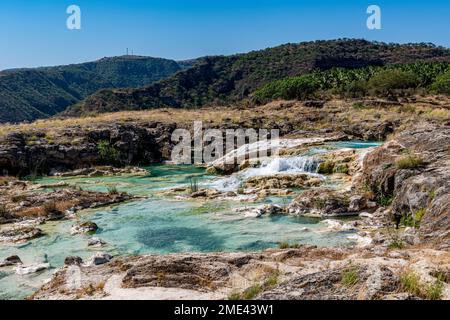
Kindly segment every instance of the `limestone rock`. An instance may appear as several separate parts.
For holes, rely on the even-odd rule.
[[[26,266],[27,265],[18,265],[16,268],[16,274],[21,275],[25,275],[33,273],[36,273],[50,268],[50,264],[48,263],[41,263],[37,264],[34,264]]]
[[[288,210],[289,214],[297,215],[316,216],[323,217],[344,216],[355,215],[355,213],[349,211],[348,207],[350,202],[349,195],[346,193],[324,188],[315,188],[303,192],[289,205]]]
[[[43,236],[44,234],[42,230],[38,228],[27,226],[19,226],[17,227],[7,228],[0,231],[0,242],[21,242],[29,240]]]
[[[80,234],[95,233],[98,229],[98,227],[96,223],[90,221],[86,221],[75,225],[71,228],[71,235]]]
[[[112,259],[112,255],[109,254],[104,252],[99,252],[95,254],[90,258],[88,263],[87,264],[92,266],[93,265],[99,265],[107,263]]]
[[[77,256],[70,256],[65,258],[64,264],[69,266],[70,265],[81,265],[83,262],[82,258]]]
[[[22,262],[19,256],[15,255],[8,257],[4,260],[0,262],[0,267],[10,266],[18,264],[22,264]]]
[[[106,242],[99,238],[95,237],[92,237],[94,238],[89,239],[88,244],[88,246],[100,247],[106,244]]]

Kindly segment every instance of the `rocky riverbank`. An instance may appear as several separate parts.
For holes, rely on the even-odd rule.
[[[112,189],[107,193],[83,190],[79,188],[62,183],[49,184],[43,185],[25,181],[21,181],[14,178],[4,178],[0,186],[0,242],[21,242],[45,235],[38,227],[48,221],[60,220],[73,218],[76,212],[83,209],[92,208],[115,204],[133,199],[134,197],[125,193],[118,192]]]
[[[410,299],[435,298],[438,291],[440,299],[450,299],[450,286],[438,279],[448,275],[450,264],[450,253],[428,249],[406,250],[391,250],[375,248],[361,250],[323,249],[312,247],[300,247],[292,249],[269,250],[257,253],[187,254],[117,258],[106,264],[94,266],[72,265],[59,270],[50,281],[30,298],[35,299],[242,299]],[[405,281],[407,277],[419,279],[417,289],[411,290]]]
[[[447,125],[450,112],[450,102],[446,97],[406,97],[400,101],[363,100],[297,101],[279,101],[256,107],[204,108],[200,110],[162,109],[135,112],[122,112],[83,118],[71,119],[42,120],[29,124],[0,126],[0,174],[19,176],[49,174],[88,168],[101,165],[126,166],[145,165],[170,160],[174,142],[170,140],[172,132],[177,128],[192,129],[193,121],[203,121],[203,128],[234,129],[238,128],[273,129],[280,129],[280,136],[308,138],[340,137],[338,139],[384,140],[391,134],[424,120]]]
[[[169,160],[173,142],[169,139],[174,128],[190,128],[192,120],[203,120],[208,128],[280,128],[285,145],[280,151],[280,158],[267,160],[264,164],[252,164],[247,160],[230,168],[210,164],[208,172],[226,174],[209,187],[195,185],[166,189],[155,194],[181,201],[244,203],[231,211],[244,219],[256,219],[269,215],[293,215],[322,219],[330,231],[348,232],[355,245],[344,248],[318,248],[290,243],[280,243],[280,248],[255,253],[183,254],[122,257],[99,251],[85,262],[79,257],[67,257],[66,264],[31,298],[40,299],[153,299],[169,298],[270,299],[449,299],[450,193],[448,101],[429,98],[401,102],[335,101],[317,103],[281,101],[250,109],[205,110],[199,111],[163,110],[107,115],[89,119],[51,120],[51,125],[44,121],[28,125],[8,126],[0,136],[0,167],[2,174],[26,175],[50,174],[60,178],[102,177],[126,175],[146,176],[149,172],[132,166]],[[42,184],[19,180],[5,175],[0,182],[0,224],[0,241],[4,243],[22,243],[44,235],[41,225],[44,221],[72,218],[77,210],[122,202],[134,198],[113,188],[108,192],[89,191],[69,185],[65,182]],[[381,146],[365,149],[329,149],[329,143],[351,139],[389,140]],[[17,275],[49,269],[47,261],[23,266],[19,256],[11,255],[0,264],[2,268],[16,268]],[[78,221],[69,231],[76,237],[95,232],[99,227],[91,221]],[[272,196],[294,198],[283,205],[267,204],[255,206],[251,204]],[[105,244],[101,238],[90,238],[87,245],[91,248],[102,248]],[[281,173],[271,166],[301,169]],[[327,149],[304,158],[315,149]]]
[[[100,265],[84,264],[69,265],[59,270],[50,281],[30,298],[37,299],[293,299],[450,299],[450,245],[449,168],[449,126],[427,123],[396,135],[387,143],[379,147],[359,152],[340,151],[341,156],[327,156],[321,160],[321,171],[332,181],[339,181],[336,188],[311,184],[308,191],[302,192],[289,205],[250,207],[235,212],[253,220],[264,214],[288,214],[326,217],[330,230],[353,231],[354,246],[350,248],[319,248],[282,242],[279,248],[256,253],[230,253],[151,255],[105,259]],[[282,189],[305,184],[308,179],[278,176],[267,179],[253,179],[243,188]],[[173,194],[185,192],[184,199],[219,198],[225,195],[230,198],[243,197],[239,192],[220,192],[209,189],[192,192],[182,189],[166,191]],[[359,215],[359,219],[347,222],[336,218]]]

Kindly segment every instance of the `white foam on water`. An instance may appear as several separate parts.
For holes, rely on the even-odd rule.
[[[238,148],[233,150],[222,157],[209,164],[213,166],[224,163],[234,163],[236,159],[248,159],[253,155],[257,157],[258,153],[264,152],[267,154],[271,153],[273,154],[283,149],[294,148],[305,144],[312,143],[324,142],[328,139],[324,138],[304,138],[302,139],[283,139],[263,140],[255,142],[250,144],[246,144]]]
[[[313,157],[301,156],[291,157],[283,158],[279,157],[263,161],[260,167],[254,168],[248,168],[242,171],[235,173],[228,177],[217,180],[209,186],[215,189],[224,192],[231,191],[236,191],[241,185],[245,181],[253,177],[262,176],[271,176],[281,174],[295,174],[304,173],[321,177],[322,176],[316,173],[319,164],[318,160]]]

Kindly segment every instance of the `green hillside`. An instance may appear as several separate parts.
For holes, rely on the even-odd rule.
[[[193,67],[144,88],[134,89],[102,90],[68,109],[64,114],[74,116],[91,113],[154,108],[166,106],[172,107],[193,108],[208,105],[225,105],[237,102],[247,97],[265,85],[273,81],[317,71],[339,68],[353,69],[371,66],[384,66],[388,65],[409,64],[417,62],[435,62],[450,61],[450,50],[429,44],[390,44],[357,40],[342,39],[338,40],[308,42],[296,44],[289,44],[239,55],[207,57],[202,59]]]
[[[371,66],[354,69],[335,68],[324,71],[318,71],[295,77],[290,77],[268,83],[253,93],[252,98],[254,102],[262,104],[277,99],[307,99],[320,98],[328,94],[335,94],[345,97],[362,97],[367,95],[388,97],[390,96],[407,95],[418,91],[435,93],[450,94],[450,83],[445,79],[450,79],[450,62],[417,62],[410,64],[397,64],[385,66]]]
[[[126,87],[140,87],[162,79],[182,69],[175,61],[157,58],[133,56],[122,56],[120,57],[106,58],[93,62],[63,66],[37,68],[33,69],[19,69],[7,70],[0,72],[0,122],[16,122],[48,117],[60,112],[100,89]]]

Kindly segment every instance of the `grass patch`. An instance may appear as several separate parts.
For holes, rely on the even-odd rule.
[[[263,288],[261,285],[257,284],[254,285],[246,289],[243,293],[243,299],[246,300],[250,300],[257,296],[258,294],[262,292]]]
[[[419,296],[421,292],[420,278],[419,277],[416,273],[412,272],[405,272],[400,276],[400,280],[401,288],[407,292],[411,294]]]
[[[342,285],[346,286],[347,287],[351,287],[355,285],[359,282],[359,275],[358,271],[354,268],[353,268],[342,271],[341,280]]]
[[[420,208],[422,209],[418,209],[415,214],[415,218],[416,226],[418,227],[420,224],[426,212],[426,208]]]
[[[250,300],[254,298],[259,294],[264,291],[272,288],[278,284],[279,280],[279,276],[280,274],[278,270],[272,270],[268,275],[262,284],[255,284],[245,290],[241,293],[237,291],[234,291],[228,296],[228,300]]]
[[[229,295],[228,296],[228,300],[241,300],[241,293],[234,291]]]
[[[388,246],[388,249],[404,249],[405,245],[405,243],[399,238],[396,238],[392,239]]]
[[[416,156],[412,155],[408,155],[403,157],[402,157],[396,161],[396,167],[399,169],[415,169],[423,165],[423,160],[420,158]]]
[[[406,214],[402,216],[400,220],[400,224],[406,227],[414,227],[415,225],[415,223],[414,218],[410,215],[406,215]]]
[[[442,299],[444,285],[440,279],[436,279],[433,283],[425,284],[421,283],[420,278],[416,273],[410,271],[408,272],[404,272],[400,277],[400,281],[401,289],[409,293],[428,300],[438,300]]]
[[[264,285],[266,288],[270,288],[273,287],[278,284],[278,279],[279,275],[278,272],[270,275],[266,280]]]
[[[106,189],[108,190],[108,194],[111,195],[115,195],[119,194],[119,193],[116,186],[110,186]]]
[[[359,102],[357,102],[353,104],[352,107],[353,109],[360,110],[365,109],[366,107],[363,103]]]
[[[189,179],[190,184],[189,187],[189,191],[191,194],[197,192],[199,190],[198,185],[198,179],[196,177],[192,177],[190,178]]]
[[[429,300],[441,300],[442,298],[444,286],[443,282],[436,278],[435,282],[431,283],[426,286],[425,294],[425,298]]]
[[[393,200],[393,196],[380,196],[377,201],[378,205],[385,207],[390,206]]]
[[[334,169],[333,171],[336,173],[349,174],[349,169],[347,165],[345,164],[340,164],[342,165],[337,165]]]
[[[286,249],[293,248],[291,249],[299,248],[300,246],[300,244],[292,244],[286,241],[282,241],[281,243],[280,241],[278,245],[279,249]]]

